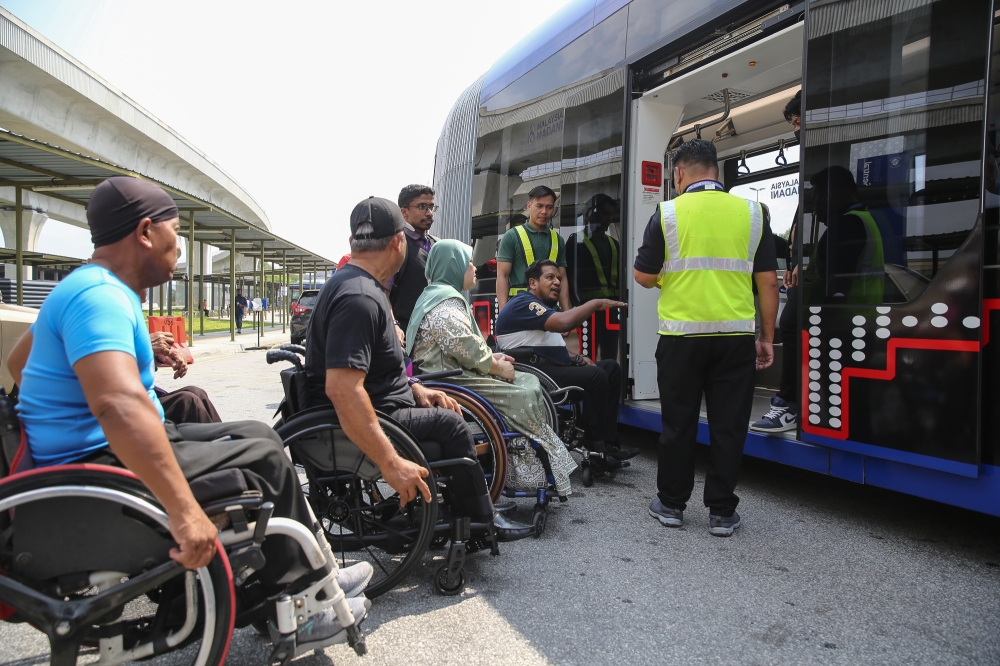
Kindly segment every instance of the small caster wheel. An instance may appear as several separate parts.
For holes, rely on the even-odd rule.
[[[547,512],[544,507],[541,509],[536,509],[532,518],[532,524],[535,528],[534,538],[540,538],[540,537],[545,530],[547,519]]]
[[[438,593],[447,596],[454,596],[459,594],[464,590],[466,583],[466,573],[464,567],[459,569],[457,582],[449,585],[448,578],[448,566],[445,564],[438,568],[434,577],[434,587]]]
[[[581,474],[582,481],[584,486],[588,488],[594,485],[594,474],[592,468],[588,465],[583,467]]]

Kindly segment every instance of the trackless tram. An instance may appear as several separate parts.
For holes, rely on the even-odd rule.
[[[816,250],[828,229],[810,181],[835,169],[844,187],[823,197],[853,197],[867,208],[882,258],[866,262],[879,287],[861,299],[828,296],[829,290],[803,288],[799,319],[800,424],[797,431],[767,435],[748,432],[746,454],[1000,516],[1000,338],[1000,173],[997,168],[1000,67],[996,29],[1000,9],[990,0],[815,0],[805,3],[723,0],[577,0],[517,44],[455,102],[438,144],[434,180],[442,210],[437,233],[472,243],[480,284],[472,299],[479,326],[489,335],[495,316],[495,257],[499,236],[523,221],[528,191],[545,184],[560,195],[554,225],[566,240],[573,303],[603,292],[630,303],[623,315],[600,313],[577,332],[580,352],[596,358],[616,355],[629,377],[620,421],[655,431],[661,430],[656,375],[657,293],[632,282],[632,260],[658,202],[673,198],[671,154],[683,141],[698,136],[716,142],[725,189],[768,205],[777,244],[785,243],[797,209],[802,212],[794,242],[802,259],[800,285],[815,277],[824,255]],[[753,417],[763,416],[778,384],[783,342],[777,338],[775,366],[759,373]],[[802,89],[801,145],[782,115],[783,106]],[[600,256],[592,240],[604,234],[611,239]],[[708,442],[707,424],[701,423],[698,441]]]

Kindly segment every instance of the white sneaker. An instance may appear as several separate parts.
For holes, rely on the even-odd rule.
[[[782,432],[797,429],[798,415],[794,405],[775,395],[771,400],[770,410],[764,415],[762,419],[750,425],[749,430],[757,432]]]

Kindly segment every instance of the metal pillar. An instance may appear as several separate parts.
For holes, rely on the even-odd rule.
[[[16,273],[16,304],[23,307],[23,212],[22,191],[22,187],[15,187],[15,231],[16,237],[15,246],[16,254],[15,259]]]
[[[265,283],[265,262],[264,257],[265,247],[265,243],[262,239],[260,246],[260,289],[261,291],[260,298],[266,298]],[[259,329],[262,336],[264,332],[264,316],[262,312],[259,318]]]
[[[288,301],[290,301],[290,291],[288,287],[287,250],[282,250],[282,269],[283,273],[282,280],[282,285],[285,291],[285,297],[282,302],[282,312],[281,316],[282,326],[282,333],[286,333],[286,323],[288,307]]]
[[[167,315],[171,317],[173,316],[173,278],[167,282],[167,299],[168,311]]]
[[[301,295],[304,290],[304,264],[303,257],[300,256],[300,262],[299,270],[300,268],[299,279],[300,285],[299,298]]]
[[[230,296],[229,300],[231,341],[235,341],[235,305],[236,291],[235,287],[236,277],[235,263],[236,251],[236,229],[232,229],[231,234],[230,261]]]
[[[204,290],[204,242],[199,242],[198,246],[199,270],[199,293],[198,306],[200,317],[200,335],[204,336],[204,322],[205,310],[204,306],[206,302]]]
[[[164,286],[162,283],[159,287],[159,304],[158,315],[161,316],[163,315],[164,295]]]
[[[193,267],[195,251],[194,242],[194,211],[189,211],[189,223],[187,249],[187,289],[186,294],[188,317],[187,325],[188,341],[188,347],[194,347],[193,318],[194,297],[193,280],[194,275]]]

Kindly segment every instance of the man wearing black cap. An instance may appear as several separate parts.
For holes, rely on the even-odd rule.
[[[140,292],[171,279],[177,260],[178,211],[171,197],[153,183],[127,177],[115,177],[98,184],[89,200],[87,215],[95,248],[90,264],[75,270],[49,294],[30,332],[17,343],[30,349],[22,375],[18,411],[36,467],[82,463],[124,466],[137,475],[167,510],[170,533],[177,545],[169,555],[191,570],[206,565],[214,555],[217,530],[195,499],[187,481],[216,470],[241,469],[248,485],[275,505],[274,515],[296,520],[316,534],[319,529],[303,496],[299,480],[277,434],[265,424],[253,421],[211,424],[175,424],[165,420],[154,389],[154,354],[141,309]],[[268,564],[255,575],[260,584],[252,586],[266,596],[281,594],[288,586],[282,579],[297,570],[311,571],[298,546],[289,539],[269,539],[262,546]],[[299,630],[298,647],[318,648],[343,639],[341,627],[330,605]],[[337,570],[337,581],[348,595],[361,593],[373,573],[370,566]],[[362,596],[349,600],[357,621],[364,618],[369,603]]]
[[[428,389],[415,380],[407,380],[404,356],[394,329],[393,318],[384,287],[389,278],[397,272],[404,261],[407,245],[403,231],[405,225],[399,206],[385,199],[372,197],[357,204],[351,215],[351,260],[323,285],[309,324],[306,368],[311,406],[334,404],[344,433],[377,464],[386,482],[398,492],[403,505],[420,495],[429,500],[430,496],[426,482],[427,470],[400,457],[378,425],[374,410],[384,411],[410,431],[419,442],[434,441],[441,447],[428,459],[466,458],[477,459],[473,439],[456,402],[440,391]],[[446,468],[453,515],[472,518],[475,523],[493,521],[499,541],[510,541],[531,535],[534,528],[510,522],[494,511],[481,465]]]

